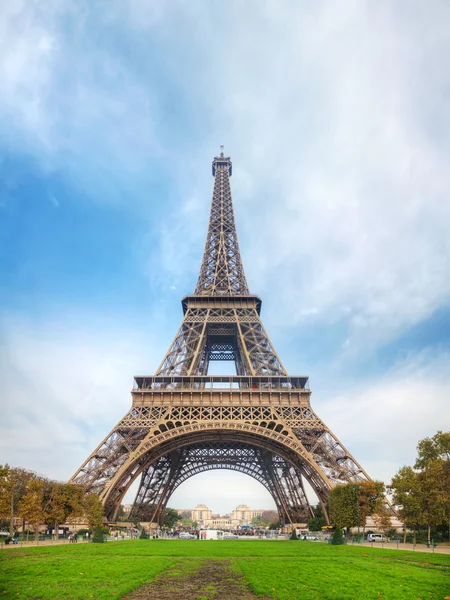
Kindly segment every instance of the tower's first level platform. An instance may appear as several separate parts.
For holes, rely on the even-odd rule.
[[[158,405],[184,405],[188,404],[233,406],[240,405],[300,405],[309,405],[310,393],[308,377],[304,376],[175,376],[136,376],[135,381],[135,386],[132,392],[133,406]]]

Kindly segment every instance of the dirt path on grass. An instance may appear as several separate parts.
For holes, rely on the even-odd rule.
[[[126,596],[122,600],[254,600],[261,597],[255,596],[249,589],[245,577],[232,571],[230,567],[230,562],[225,560],[214,560],[208,559],[200,562],[197,570],[186,575],[173,575],[170,570],[149,584],[145,584]],[[179,566],[173,569],[178,571]]]

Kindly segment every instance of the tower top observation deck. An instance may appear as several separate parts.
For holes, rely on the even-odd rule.
[[[215,176],[217,167],[228,167],[228,173],[230,177],[232,174],[232,166],[231,157],[224,157],[224,145],[219,148],[221,149],[220,156],[214,158],[212,165],[212,175]]]

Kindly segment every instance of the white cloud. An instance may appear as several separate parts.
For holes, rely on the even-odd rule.
[[[204,30],[208,27],[219,48],[226,48],[226,59],[218,65],[216,52],[199,58],[199,90],[207,91],[214,126],[207,136],[223,139],[234,160],[233,188],[242,249],[252,290],[277,299],[282,309],[277,312],[277,325],[303,324],[306,318],[328,322],[349,320],[348,351],[356,353],[392,339],[450,301],[450,204],[446,198],[450,183],[447,162],[450,121],[446,105],[442,100],[450,80],[444,57],[450,50],[450,32],[444,24],[449,16],[448,4],[438,2],[433,12],[414,4],[408,12],[389,3],[348,2],[344,10],[330,3],[307,5],[300,3],[270,3],[258,10],[231,3],[221,25],[214,11],[200,11],[197,4],[185,9],[186,29],[192,28],[195,50],[203,49],[209,39]],[[189,232],[198,225],[198,216],[184,213],[174,217],[164,247],[185,248],[177,229]],[[181,268],[177,257],[166,256],[164,268],[176,272]],[[199,166],[204,157],[204,147],[190,150]],[[199,176],[188,172],[196,187]],[[226,44],[232,34],[234,44]]]
[[[190,291],[202,248],[204,218],[211,182],[206,176],[211,150],[223,142],[235,161],[233,184],[242,248],[251,288],[265,297],[275,297],[274,282],[281,307],[276,316],[278,325],[349,319],[348,354],[387,341],[450,301],[450,204],[447,199],[450,119],[445,98],[450,79],[445,57],[450,53],[449,4],[436,1],[431,11],[419,2],[408,3],[408,9],[390,2],[346,2],[345,9],[330,2],[311,4],[304,2],[228,3],[226,13],[199,1],[164,6],[154,2],[109,3],[107,13],[70,0],[45,4],[18,2],[7,5],[1,16],[3,92],[0,104],[5,139],[14,148],[31,152],[45,168],[61,168],[101,201],[127,202],[127,210],[143,206],[152,219],[160,198],[152,198],[137,184],[164,164],[181,194],[175,205],[167,205],[157,244],[152,239],[151,274],[153,285],[173,284]],[[93,179],[102,179],[104,188],[92,187]],[[185,121],[179,120],[179,107],[185,109]]]
[[[406,361],[384,376],[347,387],[330,396],[319,408],[311,403],[321,418],[368,473],[371,477],[388,482],[401,465],[414,463],[416,456],[416,447],[419,440],[434,435],[437,430],[450,430],[450,414],[448,409],[450,397],[450,374],[448,368],[450,357],[447,353],[432,356],[429,352],[408,356]]]
[[[4,320],[1,350],[2,357],[0,374],[2,407],[0,450],[2,461],[39,471],[51,477],[68,479],[128,410],[131,404],[130,393],[133,383],[133,376],[141,371],[151,371],[159,357],[149,355],[151,349],[159,350],[158,336],[146,336],[145,342],[137,333],[118,326],[114,318],[94,318],[84,315],[63,320],[57,318],[39,323],[11,316]]]
[[[158,95],[156,86],[141,84],[140,77],[131,74],[120,52],[105,48],[102,38],[96,38],[93,31],[108,27],[108,15],[101,11],[96,15],[93,7],[79,2],[50,0],[45,3],[19,1],[3,5],[0,17],[2,95],[0,101],[0,119],[3,142],[9,150],[34,158],[46,173],[64,168],[65,176],[98,202],[123,202],[123,182],[128,179],[148,179],[149,163],[160,155],[156,132],[158,124]],[[129,180],[126,187],[128,205],[134,206],[142,198]]]

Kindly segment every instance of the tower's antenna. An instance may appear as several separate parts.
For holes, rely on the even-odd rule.
[[[224,145],[220,145],[220,157],[222,157],[223,159],[224,155]]]

